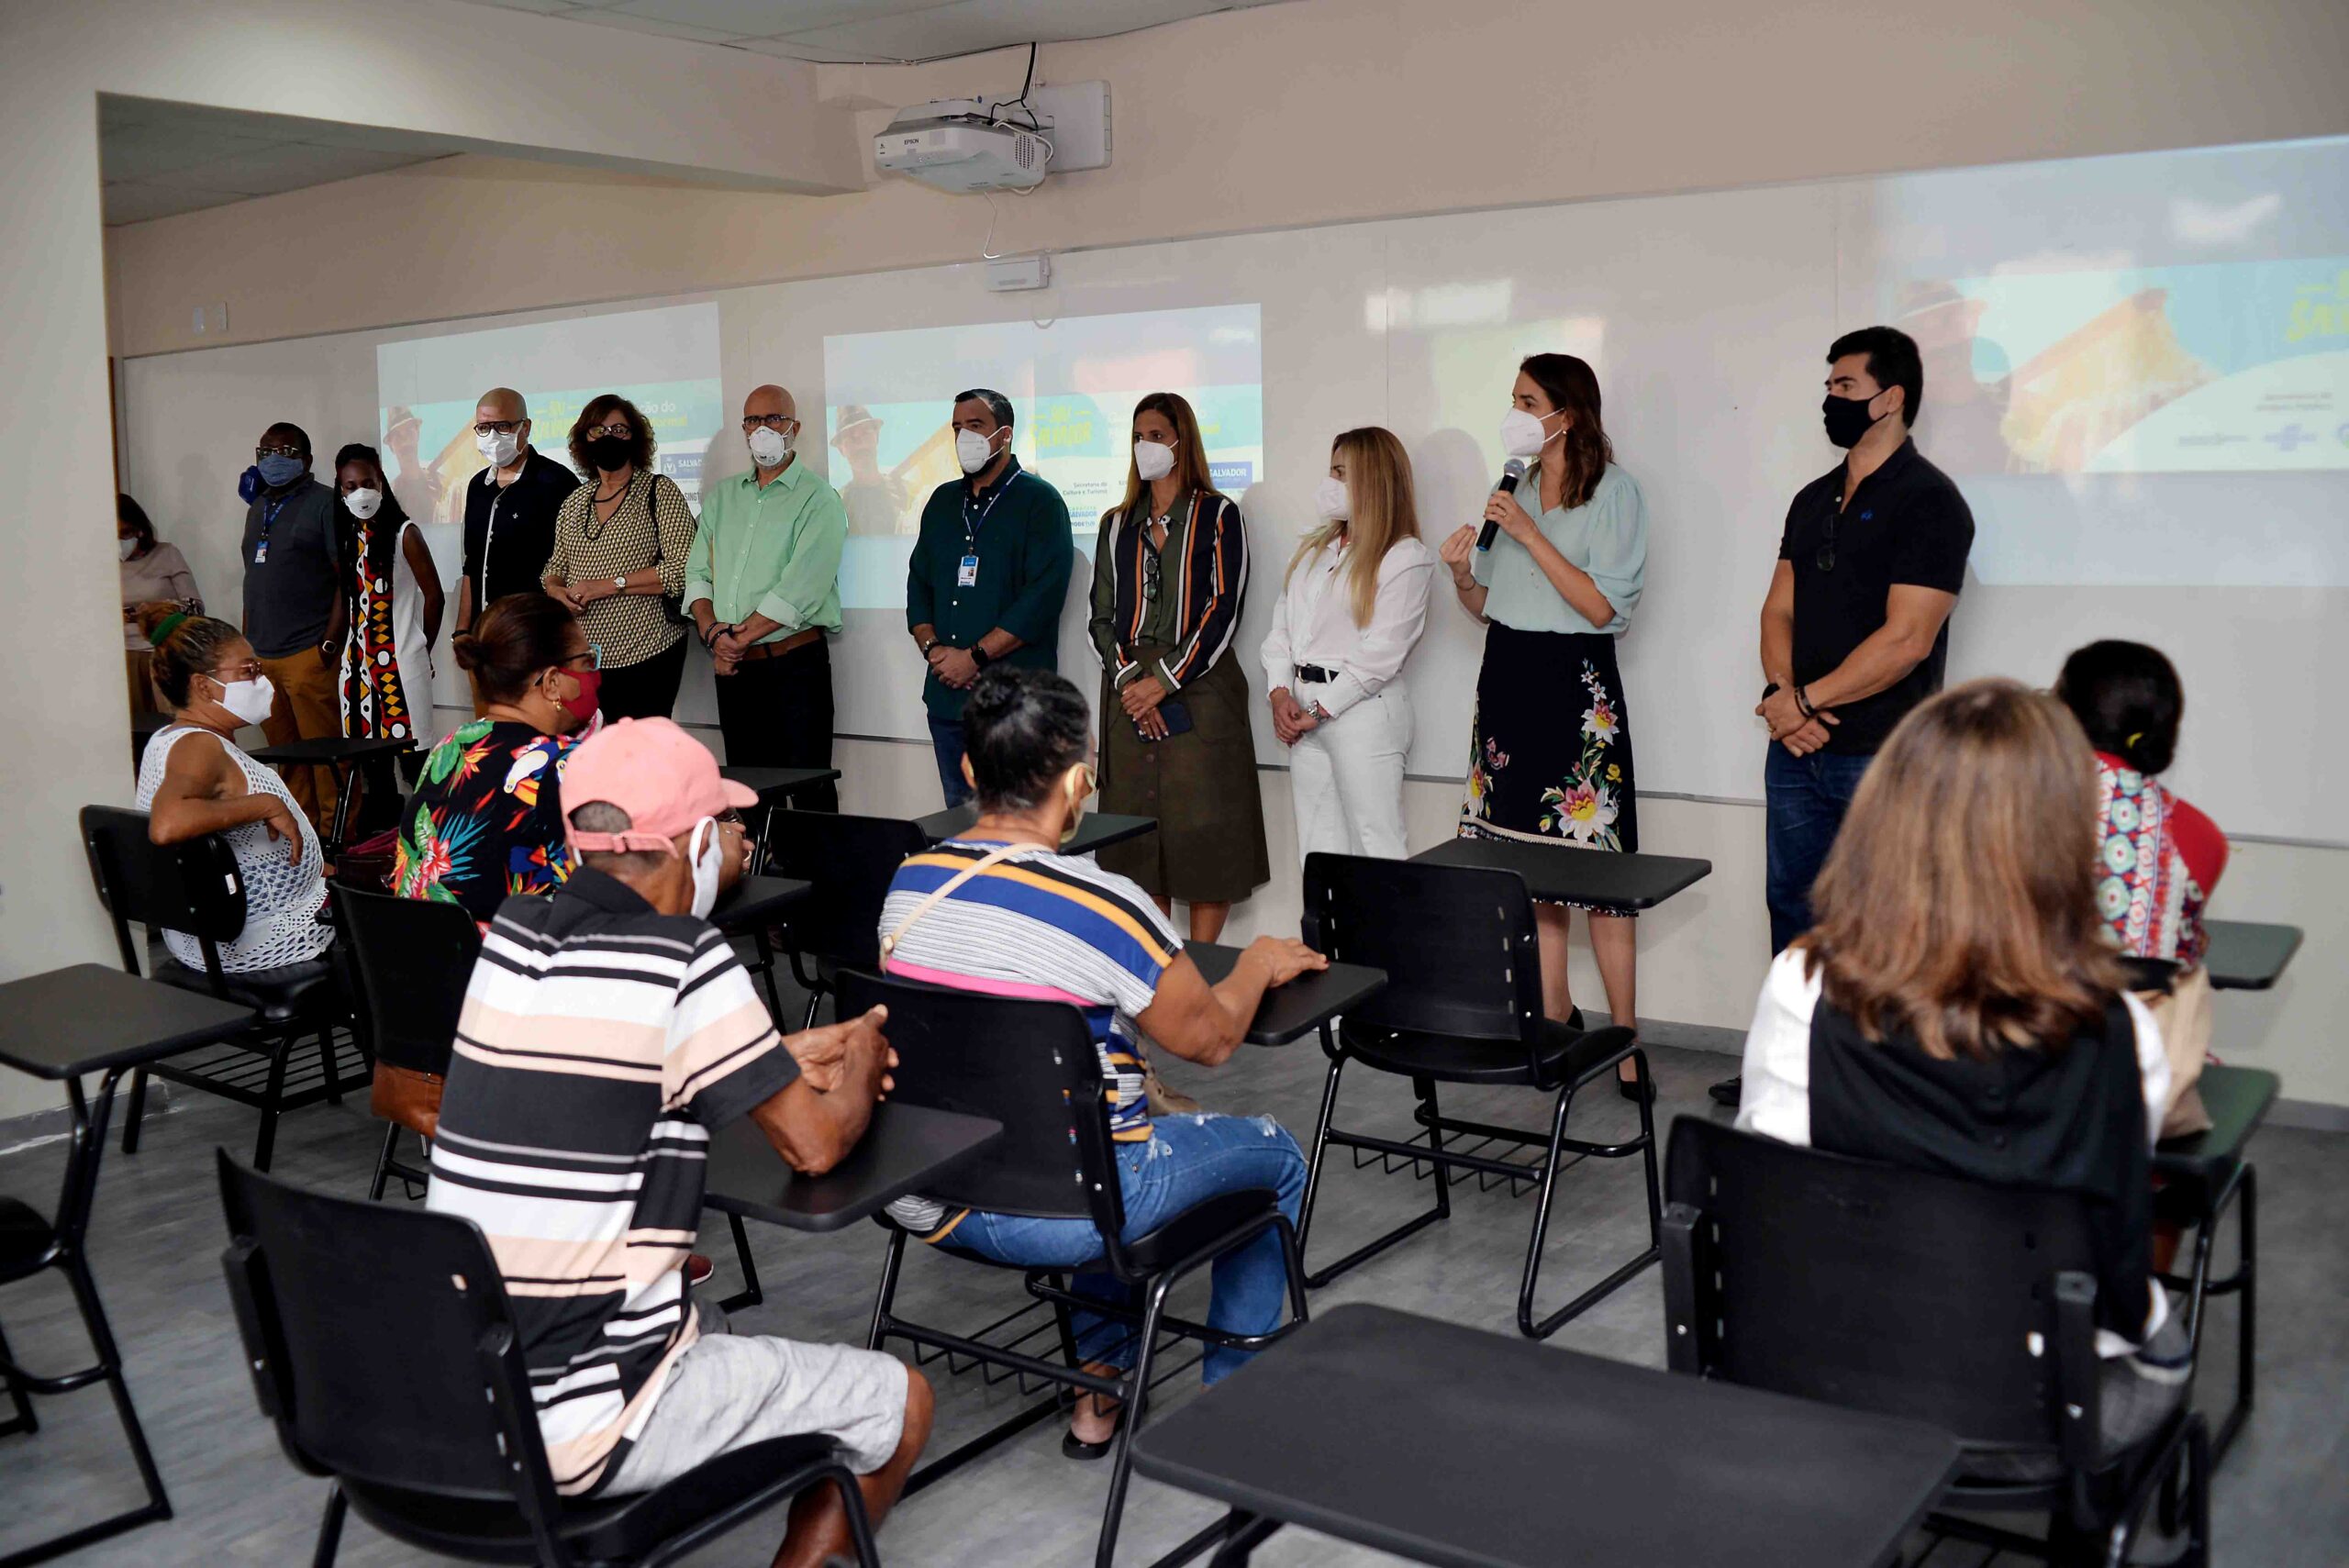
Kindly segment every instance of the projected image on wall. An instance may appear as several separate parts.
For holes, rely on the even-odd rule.
[[[718,377],[718,306],[705,304],[588,317],[382,344],[377,352],[382,449],[392,490],[410,516],[429,524],[462,524],[465,486],[484,465],[472,429],[477,397],[492,386],[509,385],[523,393],[530,410],[533,445],[551,458],[568,464],[567,434],[582,407],[596,395],[616,391],[634,402],[653,428],[657,467],[678,484],[690,501],[698,495],[704,453],[714,433],[726,422]]]
[[[952,423],[953,394],[974,386],[992,387],[1011,398],[1016,415],[1014,450],[1022,464],[1061,490],[1080,541],[1091,541],[1101,512],[1122,499],[1128,476],[1131,409],[1140,397],[1152,391],[1175,391],[1190,400],[1200,420],[1216,484],[1236,495],[1263,476],[1261,310],[1252,304],[828,336],[824,340],[828,473],[847,506],[851,536],[841,575],[843,603],[850,607],[901,607],[905,563],[925,500],[938,485],[960,477]]]
[[[2349,139],[2331,139],[1895,176],[1856,186],[1861,231],[1875,234],[1861,307],[1909,331],[1923,351],[1926,390],[1918,446],[1961,484],[1977,517],[1973,568],[1985,582],[2025,584],[2349,585]]]

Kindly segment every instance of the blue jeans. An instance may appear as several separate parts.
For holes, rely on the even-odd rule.
[[[1776,741],[1769,744],[1765,771],[1767,888],[1774,956],[1811,926],[1810,889],[1829,853],[1863,775],[1873,757],[1818,752],[1797,758]]]
[[[970,799],[973,792],[961,771],[964,750],[964,727],[962,721],[942,719],[931,715],[928,719],[946,806],[951,809]]]
[[[1251,1187],[1276,1191],[1280,1212],[1296,1222],[1307,1176],[1307,1162],[1295,1140],[1272,1118],[1186,1114],[1152,1119],[1151,1140],[1117,1146],[1126,1220],[1123,1239],[1132,1240],[1157,1229],[1204,1199]],[[1278,1233],[1270,1229],[1214,1261],[1208,1325],[1230,1334],[1253,1336],[1270,1332],[1282,1323],[1288,1278]],[[972,1211],[954,1228],[945,1243],[995,1261],[1036,1268],[1072,1267],[1095,1261],[1099,1256],[1099,1233],[1088,1220],[1034,1218]],[[1071,1314],[1080,1359],[1127,1368],[1133,1363],[1138,1327],[1079,1310]],[[1105,1273],[1079,1273],[1072,1281],[1073,1291],[1099,1299],[1140,1305],[1138,1294]],[[1209,1346],[1202,1362],[1203,1381],[1210,1385],[1245,1362],[1250,1353]]]

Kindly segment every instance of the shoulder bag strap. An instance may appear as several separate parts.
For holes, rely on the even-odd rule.
[[[963,869],[924,898],[893,930],[884,937],[880,945],[885,968],[897,943],[910,928],[967,881],[1027,846],[1006,844],[996,849]]]

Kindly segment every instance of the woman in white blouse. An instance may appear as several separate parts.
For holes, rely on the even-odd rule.
[[[1436,558],[1419,537],[1410,461],[1398,439],[1375,426],[1344,432],[1333,443],[1330,472],[1316,495],[1322,525],[1304,539],[1290,563],[1262,657],[1276,736],[1292,750],[1290,777],[1300,857],[1317,851],[1404,858],[1401,784],[1413,730],[1413,714],[1399,673],[1421,635]]]

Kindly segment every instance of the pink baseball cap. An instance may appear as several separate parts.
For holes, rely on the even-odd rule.
[[[711,752],[669,718],[623,718],[607,725],[578,747],[565,762],[561,785],[568,842],[575,851],[674,851],[673,841],[703,818],[758,804],[756,792],[723,778]],[[571,825],[568,815],[578,806],[596,802],[608,803],[627,812],[633,826],[621,832],[584,831]]]

